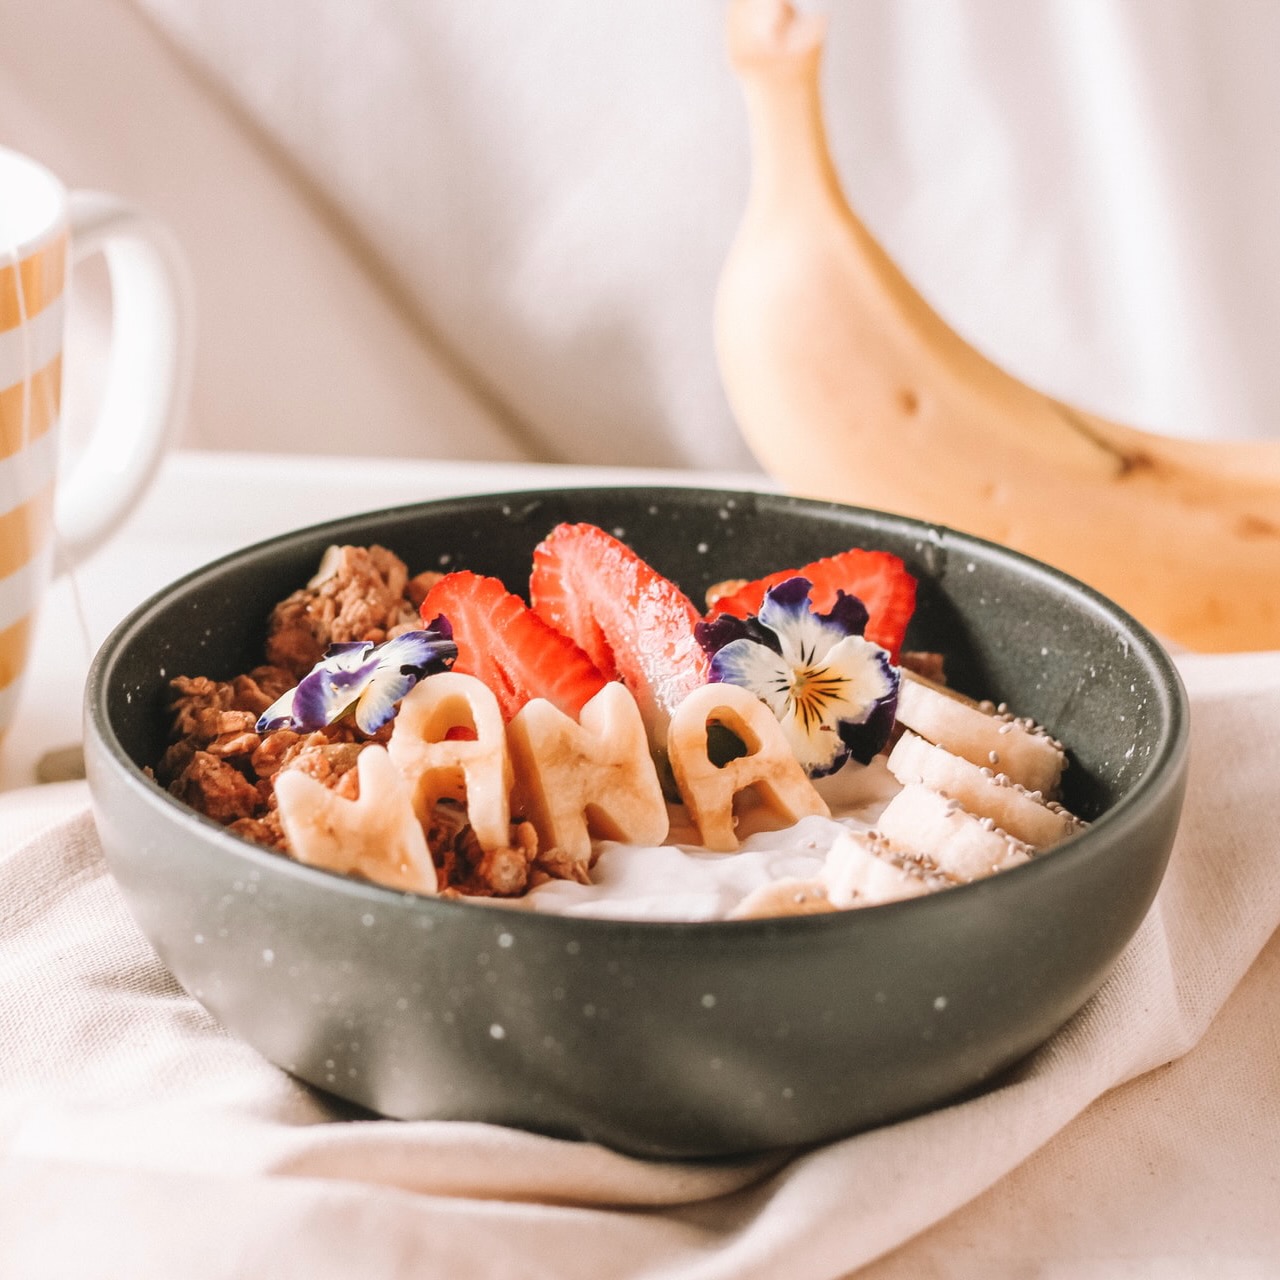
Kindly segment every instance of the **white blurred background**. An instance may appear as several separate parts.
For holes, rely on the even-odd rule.
[[[108,188],[146,205],[175,228],[193,264],[199,305],[198,371],[184,443],[193,447],[742,469],[751,466],[720,391],[710,336],[715,278],[744,201],[748,173],[744,115],[724,51],[722,0],[449,4],[435,0],[6,0],[0,32],[0,141],[44,160],[71,185]],[[833,146],[852,204],[927,297],[971,341],[1041,388],[1113,417],[1173,434],[1225,437],[1280,435],[1280,246],[1279,7],[1268,0],[835,0],[824,79]],[[80,281],[67,416],[91,396],[102,286],[90,271]]]

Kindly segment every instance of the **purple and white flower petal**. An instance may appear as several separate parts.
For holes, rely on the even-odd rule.
[[[782,655],[764,644],[745,638],[732,641],[714,654],[711,660],[711,681],[735,684],[753,691],[778,714],[789,696],[792,683],[792,668]]]
[[[721,614],[708,621],[702,621],[695,624],[695,636],[705,653],[710,657],[733,641],[742,639],[765,645],[779,651],[779,641],[775,634],[761,625],[756,617],[741,618],[728,614]]]
[[[457,648],[444,627],[411,631],[377,646],[367,641],[334,643],[311,672],[263,713],[258,722],[258,732],[287,727],[302,732],[310,732],[332,723],[354,709],[355,724],[366,734],[373,734],[394,716],[397,704],[419,680],[433,671],[444,670],[456,656]]]
[[[355,715],[357,725],[365,734],[373,734],[394,716],[398,704],[416,683],[433,669],[440,670],[457,655],[457,646],[452,640],[432,631],[416,630],[401,635],[378,647],[377,664],[373,677],[365,686],[356,704]]]
[[[699,638],[711,655],[711,680],[738,684],[756,693],[774,712],[798,760],[812,777],[824,776],[840,768],[851,756],[865,765],[885,745],[894,722],[899,676],[886,650],[862,637],[869,618],[860,600],[840,591],[833,609],[819,614],[809,606],[810,582],[797,576],[767,591],[758,617],[729,623],[720,618],[699,628]]]
[[[256,723],[256,731],[260,734],[291,726],[292,721],[293,703],[296,686],[287,690],[260,715]]]
[[[758,615],[760,623],[778,637],[781,652],[793,662],[806,663],[850,635],[863,636],[868,620],[868,613],[861,601],[840,590],[835,604],[826,614],[817,614],[810,605],[811,582],[803,577],[795,577],[767,591]]]
[[[314,731],[338,719],[358,699],[375,676],[378,668],[378,659],[372,656],[375,646],[370,642],[355,642],[331,646],[323,659],[300,682],[295,691],[292,713],[293,728],[302,732]]]

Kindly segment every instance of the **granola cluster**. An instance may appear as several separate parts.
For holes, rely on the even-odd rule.
[[[441,575],[427,572],[411,579],[405,562],[388,550],[376,545],[368,547],[335,546],[328,549],[316,574],[305,587],[291,594],[274,608],[269,620],[265,655],[267,663],[288,670],[296,681],[309,672],[332,643],[366,640],[377,644],[404,632],[422,627],[418,609],[430,586]]]
[[[348,801],[359,797],[356,761],[367,746],[388,741],[392,725],[366,735],[348,718],[306,734],[287,728],[258,731],[259,717],[319,661],[331,644],[354,641],[380,643],[422,626],[418,608],[438,573],[411,576],[405,563],[387,548],[331,546],[311,582],[276,605],[268,618],[264,664],[224,682],[201,676],[180,676],[170,681],[171,742],[155,768],[156,778],[178,799],[239,835],[286,855],[290,850],[277,807],[273,782],[285,770],[299,770]],[[485,851],[479,847],[462,806],[440,803],[426,835],[442,888],[474,895],[515,896],[528,888],[536,855],[536,838],[528,822],[513,822],[509,849]]]

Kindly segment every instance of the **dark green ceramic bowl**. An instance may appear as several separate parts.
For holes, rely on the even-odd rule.
[[[1114,605],[1068,577],[997,546],[900,517],[784,497],[676,488],[531,492],[433,502],[334,522],[253,546],[186,577],[138,608],[107,640],[92,668],[87,695],[87,760],[97,819],[110,864],[140,924],[178,980],[233,1032],[300,1079],[388,1117],[480,1120],[592,1140],[645,1156],[710,1157],[829,1139],[929,1108],[978,1088],[1051,1036],[1096,990],[1146,912],[1162,876],[1178,820],[1184,782],[1188,710],[1178,676],[1154,638]],[[497,575],[522,590],[535,544],[560,520],[594,522],[618,534],[697,600],[712,581],[781,569],[857,545],[894,550],[920,578],[920,600],[908,647],[945,650],[953,684],[970,693],[1002,700],[1049,726],[1071,749],[1066,801],[1093,822],[1088,831],[1021,868],[926,898],[827,916],[722,923],[618,923],[416,898],[301,866],[243,841],[178,803],[142,772],[164,749],[166,680],[177,673],[229,676],[255,664],[269,607],[308,578],[327,544],[381,542],[417,570],[449,565]]]

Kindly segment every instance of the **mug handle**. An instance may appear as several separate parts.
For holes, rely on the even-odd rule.
[[[190,384],[193,323],[192,292],[187,265],[175,238],[164,226],[115,196],[93,191],[72,191],[68,205],[72,263],[99,251],[105,254],[112,292],[112,333],[110,358],[101,402],[84,450],[57,485],[54,522],[66,560],[73,565],[95,549],[130,511],[151,478],[185,411]]]

